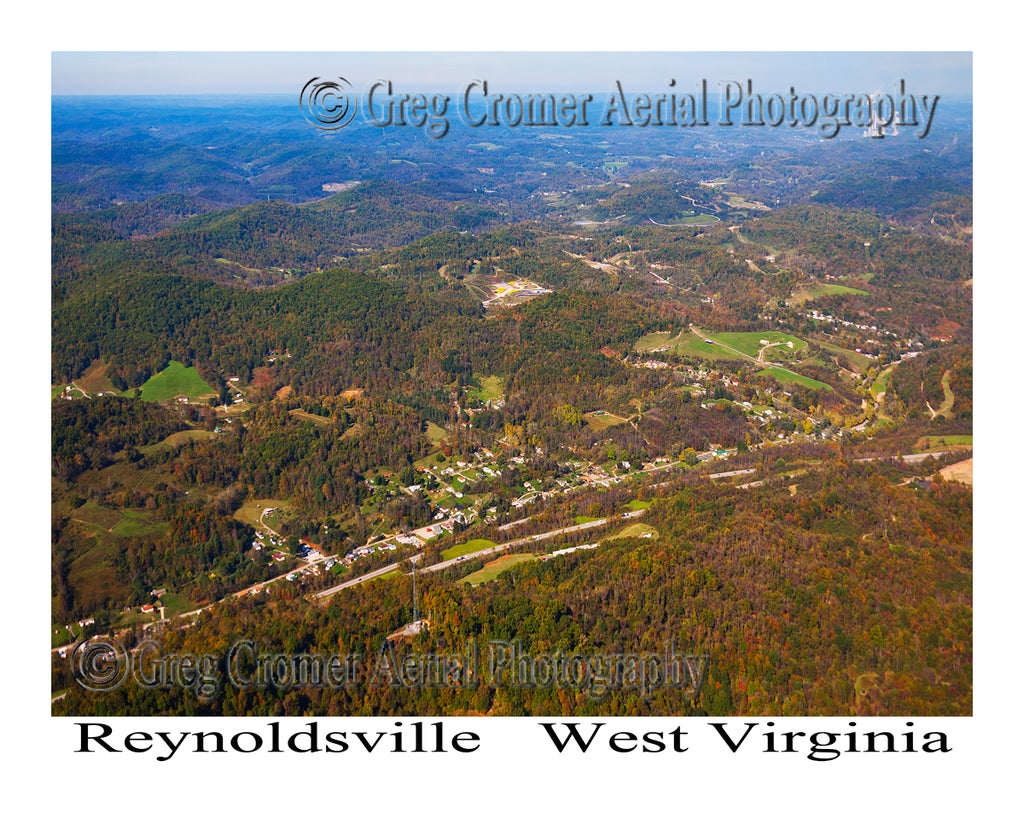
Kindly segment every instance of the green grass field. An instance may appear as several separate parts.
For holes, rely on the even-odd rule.
[[[599,432],[616,425],[626,423],[626,419],[620,417],[604,411],[597,411],[588,413],[583,416],[589,426],[594,430]]]
[[[159,603],[165,607],[165,614],[168,619],[196,609],[196,604],[192,602],[182,595],[175,593],[169,592],[161,596]]]
[[[448,560],[457,557],[472,554],[497,545],[495,542],[484,539],[473,539],[467,542],[450,547],[442,552],[441,555],[444,560]]]
[[[493,580],[504,571],[518,564],[538,560],[537,555],[525,554],[515,554],[502,556],[488,563],[481,569],[463,578],[460,582],[475,586]]]
[[[84,523],[89,528],[94,527],[108,533],[121,519],[120,512],[100,506],[92,501],[88,501],[71,512],[70,519]]]
[[[890,376],[896,365],[895,364],[882,371],[872,384],[870,388],[871,395],[876,397],[882,392],[886,390]]]
[[[152,521],[146,513],[140,511],[126,509],[121,512],[122,518],[112,529],[112,533],[119,536],[142,537],[160,537],[166,534],[168,529],[168,523],[160,521]]]
[[[167,400],[180,395],[196,398],[215,395],[215,391],[201,378],[195,368],[186,368],[180,362],[172,361],[163,371],[150,378],[142,387],[142,398],[147,401],[158,401]]]
[[[802,285],[795,288],[789,299],[789,304],[798,305],[825,295],[870,295],[865,291],[843,285],[822,283],[817,283],[810,285]]]
[[[76,624],[72,624],[70,631],[66,625],[62,625],[54,628],[51,633],[51,648],[67,645],[75,641],[81,634],[81,628]]]
[[[162,441],[149,446],[141,447],[139,450],[147,454],[161,448],[175,448],[187,442],[192,441],[211,440],[217,437],[217,433],[204,430],[183,430],[170,435]]]
[[[755,332],[721,333],[704,333],[718,343],[730,347],[753,358],[757,358],[761,349],[767,345],[760,344],[761,340],[766,340],[772,346],[766,356],[770,360],[774,360],[783,355],[792,355],[806,349],[807,343],[798,337],[775,331],[759,331]],[[794,345],[790,349],[789,344]]]
[[[705,333],[713,343],[709,343],[689,330],[685,330],[675,337],[666,332],[649,334],[638,340],[634,348],[639,352],[655,350],[674,351],[683,356],[692,356],[712,361],[737,359],[736,351],[755,359],[763,345],[759,343],[762,339],[781,346],[772,347],[767,356],[774,361],[783,356],[792,356],[806,350],[807,342],[795,336],[773,331],[734,333]],[[814,379],[768,366],[761,371],[782,384],[796,384],[815,389],[832,390],[830,386]],[[724,344],[733,349],[725,349]],[[793,347],[787,345],[791,342]]]
[[[862,373],[871,367],[875,365],[875,361],[867,356],[830,343],[815,340],[813,343],[820,347],[825,351],[833,355],[837,355],[846,360],[851,369],[858,373]]]
[[[630,537],[641,537],[646,534],[651,534],[652,538],[656,538],[660,535],[655,528],[643,523],[635,523],[628,526],[617,534],[606,539],[610,541]]]
[[[927,451],[937,449],[944,449],[949,447],[966,446],[973,446],[973,435],[934,435],[921,437],[915,444],[915,451]]]
[[[426,435],[433,445],[439,445],[448,439],[448,433],[443,428],[431,421],[427,421]]]
[[[649,508],[651,506],[651,502],[647,501],[643,501],[638,499],[632,499],[628,504],[629,507],[634,510],[640,510]]]
[[[783,385],[790,384],[794,384],[807,387],[814,390],[823,389],[831,392],[832,387],[829,385],[811,378],[772,367],[763,369],[762,372],[769,375]]]
[[[278,510],[289,506],[288,502],[270,498],[250,499],[234,513],[233,517],[239,521],[257,527],[260,516],[265,509],[270,508]],[[274,528],[271,518],[277,519],[276,512],[264,517],[264,522]]]
[[[712,214],[693,214],[695,215],[685,216],[672,222],[673,225],[709,225],[721,221],[718,217]]]
[[[687,328],[674,337],[669,332],[663,332],[648,334],[637,341],[633,348],[638,352],[658,351],[662,352],[675,353],[681,356],[689,356],[711,361],[734,360],[738,357],[730,351],[725,350],[714,344],[706,342]]]
[[[576,524],[583,524],[592,522],[596,520],[600,520],[600,518],[597,518],[585,516],[575,516],[574,520]]]
[[[123,628],[138,624],[150,623],[160,619],[158,611],[144,613],[138,609],[134,608],[129,612],[124,612],[119,615],[114,622],[115,628]]]
[[[469,395],[485,402],[489,400],[499,400],[503,398],[503,381],[501,377],[492,375],[480,378],[481,383],[479,387],[473,387],[468,390]]]
[[[396,577],[402,574],[401,568],[396,568],[388,572],[377,577],[370,579],[367,583],[372,583],[376,582],[380,580],[392,578]]]

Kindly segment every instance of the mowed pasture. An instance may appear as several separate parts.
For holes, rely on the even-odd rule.
[[[449,436],[448,432],[437,424],[431,421],[427,421],[425,433],[427,437],[433,445],[438,446],[448,440]]]
[[[648,536],[655,540],[659,535],[657,529],[644,523],[635,523],[628,526],[620,532],[615,535],[611,536],[606,540],[611,541],[633,537],[641,537]]]
[[[473,539],[465,543],[456,545],[442,551],[441,555],[444,560],[448,560],[453,558],[472,554],[498,545],[491,540],[481,539]]]
[[[147,401],[164,401],[180,396],[186,396],[191,399],[216,396],[216,393],[210,385],[202,379],[194,367],[186,367],[178,361],[171,361],[165,369],[152,377],[144,383],[141,389],[143,399]]]
[[[183,595],[171,592],[169,592],[159,597],[159,605],[165,606],[165,615],[168,619],[196,609],[198,606]]]
[[[833,388],[829,385],[812,378],[774,367],[768,367],[761,371],[761,372],[770,376],[783,385],[794,385],[803,386],[813,390],[824,390],[831,391]]]
[[[500,557],[488,563],[484,567],[459,581],[474,586],[496,579],[503,572],[512,567],[521,563],[530,562],[538,560],[538,556],[530,554],[513,554]]]
[[[121,536],[146,538],[151,537],[157,538],[166,535],[168,530],[168,523],[163,521],[152,521],[146,513],[136,510],[124,509],[121,513],[121,519],[111,530],[113,534]]]
[[[797,357],[807,351],[808,343],[798,337],[776,331],[765,331],[730,333],[708,333],[701,331],[706,339],[687,329],[675,336],[667,332],[649,334],[639,339],[633,348],[638,352],[675,352],[682,356],[691,356],[710,361],[756,359],[762,348],[772,345],[764,357],[769,361]],[[783,385],[794,384],[810,388],[832,390],[830,386],[814,379],[774,367],[766,367],[759,372],[770,376]]]
[[[933,435],[921,437],[916,443],[914,447],[915,451],[941,450],[945,449],[973,447],[973,434],[964,434],[962,435]]]
[[[870,390],[872,396],[877,398],[880,394],[886,391],[889,380],[893,371],[897,365],[893,364],[883,370],[871,385]]]
[[[626,419],[603,410],[598,410],[592,412],[586,413],[583,417],[588,425],[594,430],[598,432],[602,431],[611,427],[626,423]]]
[[[823,283],[798,285],[789,297],[788,303],[795,306],[826,295],[870,295],[867,291],[854,288],[843,285]]]
[[[711,361],[728,360],[736,358],[735,354],[707,342],[688,329],[686,329],[674,336],[669,332],[657,332],[646,335],[639,339],[634,346],[634,350],[639,353],[652,352],[674,353],[683,356],[697,357]]]
[[[765,355],[768,361],[783,355],[799,353],[807,348],[807,342],[797,337],[776,331],[755,331],[757,332],[706,333],[716,344],[720,344],[738,351],[756,359],[763,347],[772,347]],[[764,340],[768,344],[761,344]]]
[[[845,362],[845,366],[859,374],[864,372],[871,367],[877,365],[875,360],[863,354],[826,342],[815,340],[813,343],[832,356],[838,356],[840,360]]]
[[[217,433],[205,430],[193,429],[189,429],[173,433],[158,443],[142,447],[139,450],[147,454],[162,448],[176,448],[186,443],[194,441],[212,440],[217,437]]]
[[[467,389],[469,395],[483,402],[490,401],[499,400],[503,398],[503,381],[500,376],[493,375],[480,378],[480,386]]]
[[[277,510],[287,511],[290,507],[290,502],[271,498],[250,499],[233,513],[233,517],[239,521],[257,528],[264,511],[269,508],[274,509],[275,513],[264,517],[263,522],[273,528],[274,524],[270,521],[278,522]]]
[[[102,359],[97,359],[90,366],[75,382],[81,389],[91,395],[97,395],[101,393],[118,393],[107,375],[107,363]]]

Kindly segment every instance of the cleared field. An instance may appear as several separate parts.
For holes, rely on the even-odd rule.
[[[159,603],[166,608],[165,615],[168,619],[196,609],[197,605],[180,594],[169,592],[161,596]]]
[[[432,444],[437,445],[447,440],[449,436],[447,431],[432,421],[427,421],[426,429],[426,433],[425,433]]]
[[[773,331],[734,333],[704,333],[706,340],[688,329],[673,337],[667,332],[649,334],[639,339],[634,348],[638,352],[656,351],[675,352],[683,356],[691,356],[710,361],[729,360],[744,360],[737,353],[756,359],[761,348],[768,346],[760,343],[763,339],[773,346],[766,355],[770,359],[799,354],[807,349],[807,342],[795,336]],[[772,377],[781,384],[797,384],[811,388],[831,390],[830,386],[814,379],[768,366],[761,371]]]
[[[674,352],[682,356],[693,356],[713,361],[720,360],[735,359],[735,354],[716,348],[714,344],[709,344],[687,328],[674,337],[668,332],[660,332],[649,334],[639,339],[633,347],[638,352]]]
[[[951,373],[947,370],[943,374],[941,381],[941,385],[944,397],[943,401],[936,413],[937,417],[938,415],[948,418],[952,409],[955,400],[955,396],[951,389],[949,381]]]
[[[441,466],[438,461],[439,456],[443,458],[443,454],[437,449],[426,456],[415,461],[414,462],[414,466],[418,468],[419,467],[429,468],[437,466]],[[429,438],[430,436],[429,426],[427,434]]]
[[[484,539],[474,539],[465,543],[456,545],[442,551],[441,555],[444,560],[475,553],[485,549],[491,548],[497,545],[495,542]]]
[[[108,393],[116,393],[117,391],[107,376],[107,364],[103,359],[98,359],[74,382],[89,394]]]
[[[326,425],[330,424],[330,418],[325,417],[313,414],[297,408],[289,411],[289,414],[295,417],[321,425]]]
[[[807,342],[795,336],[790,335],[775,331],[760,331],[756,332],[722,333],[705,333],[717,343],[730,347],[753,358],[757,358],[762,348],[770,346],[770,351],[765,355],[769,358],[787,353],[797,353],[807,348]],[[761,344],[763,339],[768,344]]]
[[[215,391],[201,378],[194,367],[187,368],[178,362],[172,360],[164,370],[150,378],[142,387],[142,398],[147,401],[159,401],[166,400],[182,395],[192,398],[197,398],[215,395]]]
[[[927,451],[931,449],[940,449],[963,446],[968,447],[973,446],[973,435],[943,435],[939,436],[925,436],[919,439],[915,445],[915,451]]]
[[[234,512],[233,517],[239,521],[253,526],[257,526],[260,516],[266,509],[271,508],[278,510],[289,506],[288,502],[270,498],[248,500],[244,505]],[[275,515],[269,515],[263,520],[269,525],[273,526],[269,519]]]
[[[217,437],[217,433],[204,430],[184,430],[171,434],[161,442],[145,447],[140,447],[141,451],[148,453],[156,450],[160,448],[175,448],[190,441],[210,440]]]
[[[649,508],[651,506],[651,502],[647,501],[643,501],[638,499],[633,499],[627,504],[631,509],[636,510],[641,510]]]
[[[602,410],[587,413],[583,416],[590,427],[599,432],[610,427],[626,423],[626,419],[617,416]]]
[[[517,564],[539,560],[536,555],[526,554],[515,554],[513,555],[506,555],[488,563],[481,569],[469,575],[460,581],[475,586],[495,579],[499,574]]]
[[[829,385],[811,378],[772,367],[763,370],[764,373],[769,375],[782,384],[795,384],[807,387],[814,390],[822,389],[831,391],[832,387]]]
[[[81,634],[81,628],[76,624],[72,624],[71,630],[65,625],[63,625],[53,628],[51,632],[51,648],[70,644],[76,640]]]
[[[71,512],[71,519],[81,522],[92,528],[98,529],[105,533],[110,531],[122,520],[119,511],[102,507],[91,501],[89,501]]]
[[[652,538],[656,538],[660,535],[655,528],[643,523],[634,523],[627,527],[617,534],[606,539],[610,541],[624,538],[635,537],[642,537],[649,534]]]
[[[386,573],[378,576],[379,577],[372,578],[366,582],[373,583],[385,579],[392,578],[396,577],[402,574],[401,568],[396,568]]]
[[[637,352],[666,351],[673,349],[676,343],[686,331],[684,331],[675,337],[669,332],[657,332],[648,334],[642,337],[635,343],[634,348]]]
[[[141,511],[124,509],[121,513],[121,519],[111,530],[113,534],[121,536],[140,537],[159,537],[167,533],[168,527],[167,522],[151,520],[147,514]]]
[[[960,482],[973,487],[973,458],[950,465],[939,471],[944,480]]]
[[[874,360],[863,354],[829,343],[815,340],[813,343],[829,353],[839,356],[847,362],[851,369],[858,373],[862,373],[875,364]]]
[[[795,288],[789,299],[789,304],[796,305],[827,295],[870,295],[865,291],[843,285],[822,283],[809,285],[802,285]]]
[[[710,225],[720,221],[718,217],[712,214],[693,214],[695,215],[685,216],[675,221],[672,225]]]
[[[492,376],[483,377],[479,387],[473,387],[468,390],[469,395],[485,402],[489,400],[499,400],[503,398],[503,379],[499,376]]]
[[[897,364],[893,364],[879,374],[879,375],[871,385],[870,390],[872,396],[876,397],[887,389],[887,385],[891,375]]]
[[[743,210],[750,210],[750,209],[767,211],[771,208],[758,201],[752,201],[744,199],[741,195],[730,192],[726,192],[730,207]]]

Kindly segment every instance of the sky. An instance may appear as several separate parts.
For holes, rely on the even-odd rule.
[[[311,76],[344,77],[360,90],[383,78],[408,91],[457,90],[473,79],[485,79],[508,91],[605,91],[618,80],[631,90],[662,91],[673,78],[679,88],[688,88],[703,78],[709,82],[753,80],[756,91],[784,92],[792,86],[800,93],[830,93],[891,91],[901,78],[912,92],[956,96],[971,94],[973,73],[972,52],[557,52],[317,52],[53,51],[52,56],[52,91],[53,95],[228,94],[295,93]]]

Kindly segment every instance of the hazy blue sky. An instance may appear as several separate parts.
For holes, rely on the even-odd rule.
[[[504,90],[605,91],[617,79],[634,90],[664,90],[669,78],[676,79],[678,88],[686,89],[697,80],[754,80],[756,90],[783,92],[793,85],[800,92],[891,91],[898,79],[905,79],[912,93],[930,93],[948,96],[972,93],[972,56],[970,52],[600,52],[449,52],[427,53],[391,52],[54,52],[52,56],[52,94],[217,94],[296,93],[311,76],[343,76],[361,91],[378,79],[390,79],[404,90],[457,90],[473,79],[485,79]]]

